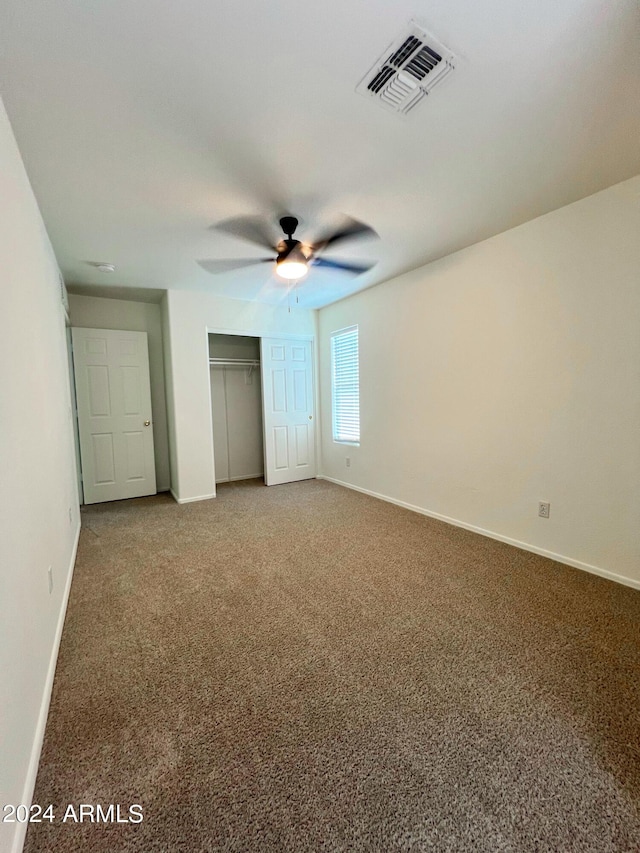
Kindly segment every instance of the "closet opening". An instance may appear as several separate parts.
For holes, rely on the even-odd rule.
[[[264,478],[264,454],[263,415],[260,360],[260,337],[209,333],[209,355],[215,478],[216,484],[246,479]]]

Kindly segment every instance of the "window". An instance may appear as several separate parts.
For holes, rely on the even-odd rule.
[[[333,441],[360,444],[359,380],[358,327],[354,326],[334,333],[331,338],[332,402],[332,429]]]

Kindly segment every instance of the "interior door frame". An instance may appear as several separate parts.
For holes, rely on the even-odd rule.
[[[76,475],[78,491],[78,498],[80,506],[84,505],[84,490],[82,474],[82,464],[80,450],[80,445],[78,415],[75,381],[75,370],[72,337],[72,327],[69,315],[65,312],[65,334],[68,363],[68,371],[70,394],[71,415],[73,427],[74,446],[76,462]]]
[[[321,430],[319,412],[318,354],[317,334],[304,334],[282,333],[273,330],[267,331],[261,331],[222,327],[213,327],[206,325],[205,330],[205,335],[207,366],[209,368],[209,334],[218,334],[259,338],[261,347],[261,339],[275,337],[290,340],[302,340],[311,342],[312,358],[312,378],[314,386],[315,441],[316,465],[317,476],[319,476],[320,466]],[[214,480],[213,485],[213,498],[217,495],[215,479],[215,451],[213,445],[213,426],[211,386],[209,378],[209,372],[207,369],[207,382],[209,431],[212,437],[211,443],[213,459]],[[261,359],[260,370],[261,383],[263,379],[263,368]]]

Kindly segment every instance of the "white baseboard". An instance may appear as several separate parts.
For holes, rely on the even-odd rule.
[[[640,589],[640,581],[617,574],[603,568],[576,560],[570,557],[552,552],[534,545],[511,538],[503,535],[426,509],[331,477],[323,475],[318,475],[317,479],[323,479],[344,487],[357,491],[415,512],[476,533],[539,555],[584,571],[594,574],[635,589]]]
[[[54,679],[59,649],[64,625],[78,547],[81,525],[78,524],[71,556],[68,572],[55,634],[35,732],[31,752],[27,774],[20,803],[31,806],[44,738]],[[16,823],[14,837],[11,849],[12,853],[21,853],[24,844],[28,823]]]
[[[264,476],[264,472],[260,472],[255,474],[243,475],[216,480],[216,485],[224,483],[232,482],[236,482],[245,480],[262,478]]]
[[[211,499],[216,497],[215,493],[192,497],[186,498],[179,498],[172,488],[169,490],[175,501],[179,504],[185,504],[205,500]]]

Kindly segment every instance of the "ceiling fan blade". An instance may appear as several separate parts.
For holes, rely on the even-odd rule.
[[[356,275],[366,272],[376,265],[373,263],[352,263],[333,260],[322,258],[316,258],[312,261],[312,265],[318,267],[323,267],[327,269],[333,269],[347,272]]]
[[[344,217],[343,224],[334,231],[326,233],[318,239],[313,244],[315,251],[322,251],[327,247],[341,241],[348,239],[370,237],[378,237],[377,232],[372,228],[364,223],[349,217]]]
[[[241,216],[222,221],[211,228],[237,238],[250,242],[271,250],[276,251],[274,244],[274,236],[268,224],[263,218],[256,216]]]
[[[197,262],[203,269],[212,274],[218,274],[228,272],[233,270],[269,262],[275,262],[276,258],[260,258],[256,259],[219,259],[201,260]]]

